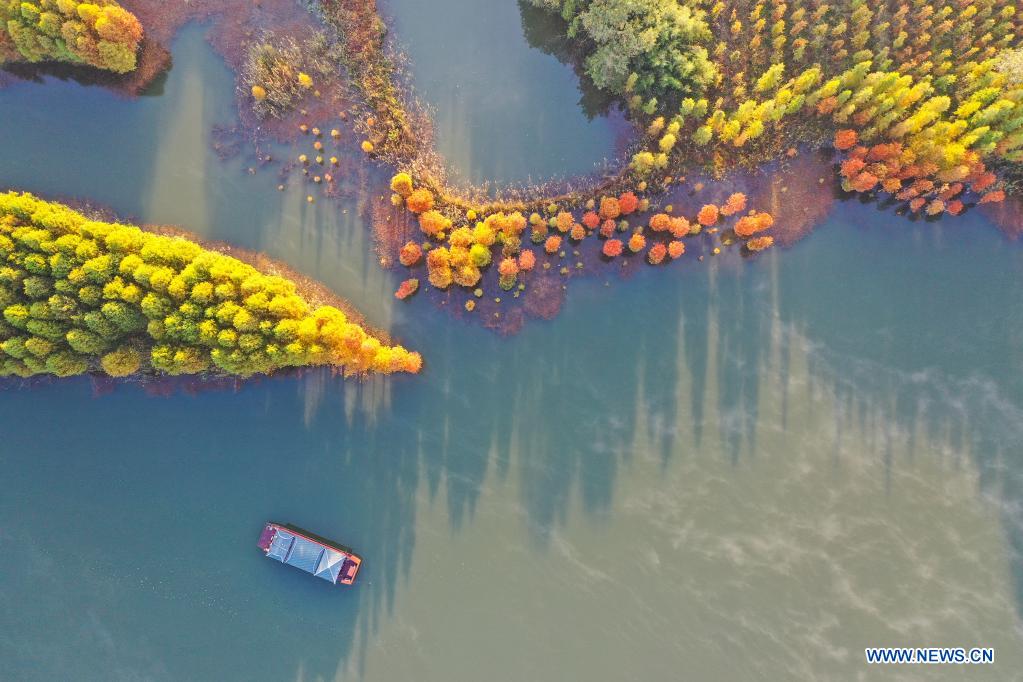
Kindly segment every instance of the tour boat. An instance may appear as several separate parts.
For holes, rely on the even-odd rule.
[[[269,522],[265,526],[260,536],[258,544],[266,556],[309,573],[335,584],[351,585],[354,581],[361,564],[361,558],[342,546],[293,526]]]

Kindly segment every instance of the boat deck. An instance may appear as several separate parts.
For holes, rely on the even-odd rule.
[[[265,550],[269,549],[273,536],[276,530],[271,524],[267,524],[264,528],[259,538],[258,545],[261,549]]]
[[[361,565],[361,558],[343,546],[293,526],[272,522],[265,524],[258,541],[258,546],[268,557],[300,569],[335,584],[349,585],[353,583]]]

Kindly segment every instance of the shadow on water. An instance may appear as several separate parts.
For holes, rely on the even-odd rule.
[[[136,93],[136,85],[132,76],[120,75],[87,66],[65,63],[54,63],[11,63],[0,67],[0,73],[7,72],[18,80],[30,82],[39,85],[53,79],[65,82],[71,82],[84,86],[109,89],[112,94],[128,90],[124,94]],[[168,76],[170,65],[168,61],[168,66],[148,84],[135,94],[143,96],[157,96],[162,94],[162,87]]]
[[[137,94],[142,97],[159,97],[164,95],[165,88],[174,64],[171,64],[166,70],[162,71],[149,83],[141,90]]]
[[[563,312],[554,322],[531,325],[518,337],[493,342],[473,328],[460,329],[421,306],[403,333],[432,359],[424,378],[446,399],[422,401],[417,417],[421,430],[433,431],[437,450],[423,449],[433,495],[446,492],[450,529],[459,532],[508,471],[533,548],[557,555],[577,510],[586,525],[609,526],[642,496],[627,481],[656,453],[664,471],[705,467],[708,457],[720,457],[730,468],[723,493],[765,463],[781,481],[804,479],[806,465],[835,475],[823,488],[795,488],[811,502],[870,500],[865,490],[882,490],[882,506],[859,510],[839,523],[880,524],[880,537],[835,546],[799,548],[846,570],[882,547],[900,556],[889,565],[912,565],[921,550],[949,571],[968,569],[984,576],[966,590],[977,603],[1000,591],[1001,570],[1007,568],[1016,626],[1023,615],[1023,486],[1023,462],[1019,458],[1023,388],[1019,371],[1023,310],[1011,295],[1023,266],[1021,255],[976,214],[934,223],[913,223],[856,202],[843,203],[816,234],[793,249],[745,262],[734,256],[680,263],[673,273],[645,267],[610,292],[600,276],[573,282]],[[978,506],[1000,519],[1007,545],[994,547],[997,556],[975,556],[976,548],[944,514],[932,526],[917,514],[943,507],[934,496],[976,472]],[[786,486],[766,479],[756,513],[795,524],[788,542],[818,540],[802,526],[798,496],[792,510],[770,493]],[[912,593],[900,584],[884,585],[886,598]],[[925,491],[910,484],[925,469]],[[899,577],[926,582],[932,563],[918,576]],[[910,617],[894,609],[879,619]],[[750,516],[750,532],[766,531]],[[916,512],[897,511],[906,504],[920,505]],[[839,613],[843,627],[856,617]]]
[[[833,411],[833,439],[816,446],[834,458],[846,457],[849,442],[866,448],[856,456],[881,458],[886,475],[922,456],[950,464],[963,457],[977,468],[981,495],[997,505],[1009,543],[1009,564],[1016,581],[1016,612],[1023,617],[1023,469],[1018,443],[1023,442],[1023,374],[1019,373],[1023,310],[1006,292],[1014,291],[1023,260],[977,213],[952,221],[914,223],[857,203],[845,203],[811,243],[749,263],[684,264],[677,277],[645,270],[612,294],[596,281],[579,281],[560,317],[549,326],[538,325],[501,349],[493,384],[514,427],[496,432],[496,443],[506,433],[519,464],[524,513],[541,540],[567,517],[573,488],[579,486],[583,511],[598,515],[612,510],[616,476],[638,448],[659,452],[666,467],[673,452],[700,456],[707,429],[712,429],[733,466],[757,455],[758,432],[779,428],[797,441],[802,426],[786,417],[791,401]],[[789,370],[793,360],[808,366],[806,384],[793,384]],[[762,406],[780,405],[780,424],[763,423]]]
[[[779,318],[812,344],[815,380],[834,389],[837,427],[870,435],[889,472],[903,463],[893,458],[891,442],[896,432],[905,435],[909,458],[934,457],[953,463],[966,456],[977,469],[980,491],[998,506],[1009,545],[1010,566],[1015,578],[1017,614],[1023,619],[1023,457],[1023,374],[1020,369],[1023,334],[1023,312],[1016,297],[1006,295],[1017,288],[1023,259],[1016,245],[996,235],[985,219],[973,212],[956,220],[914,223],[847,202],[824,248],[813,250],[813,264],[806,250],[793,250],[779,269]]]
[[[564,64],[571,65],[579,81],[578,89],[580,93],[579,106],[589,120],[608,115],[615,100],[614,96],[597,88],[581,68],[584,55],[580,53],[578,45],[567,37],[567,23],[556,14],[531,4],[525,0],[518,0],[524,37],[529,45],[555,57]]]
[[[395,45],[409,57],[408,67],[418,96],[431,108],[436,147],[455,181],[478,185],[493,183],[490,189],[521,187],[537,182],[560,181],[595,171],[596,165],[618,153],[615,147],[617,133],[626,129],[618,112],[605,117],[591,88],[581,84],[571,68],[542,51],[553,47],[555,17],[546,18],[518,7],[512,0],[439,0],[428,3],[412,0],[390,0],[380,3],[393,20]],[[584,92],[581,111],[577,93]],[[454,49],[438,49],[447,44]]]
[[[867,443],[864,455],[883,459],[886,477],[917,458],[936,458],[953,466],[964,457],[976,467],[980,494],[999,508],[1009,545],[1008,559],[1015,582],[1017,616],[1023,618],[1023,455],[1023,375],[1020,371],[1023,310],[1009,293],[1017,287],[1023,259],[1015,245],[1003,239],[976,212],[955,220],[914,223],[858,202],[847,202],[829,218],[812,242],[738,268],[701,267],[698,273],[672,282],[657,287],[657,305],[676,311],[684,331],[682,355],[688,376],[678,387],[689,392],[688,411],[698,450],[707,414],[713,413],[724,449],[735,464],[757,453],[757,432],[769,427],[758,414],[760,405],[781,401],[782,429],[798,437],[800,425],[784,418],[788,402],[832,400],[834,426],[833,443],[819,443],[838,457],[846,442]],[[640,345],[652,334],[668,347],[674,340],[671,328],[659,329],[652,315],[633,325]],[[672,403],[665,385],[644,381],[645,405]],[[789,366],[794,357],[808,365],[809,386],[791,386]],[[708,407],[707,378],[713,378],[717,404]],[[897,455],[895,442],[906,445]]]

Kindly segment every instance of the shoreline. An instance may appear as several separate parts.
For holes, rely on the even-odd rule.
[[[215,28],[207,39],[235,76],[239,136],[256,143],[257,161],[264,162],[257,145],[263,135],[280,142],[315,142],[305,131],[339,116],[344,124],[343,173],[355,168],[376,178],[382,171],[412,172],[416,186],[431,191],[437,211],[459,226],[498,212],[535,212],[549,222],[556,211],[578,211],[603,195],[637,191],[651,207],[628,217],[637,221],[627,228],[642,234],[647,217],[665,205],[665,212],[692,217],[703,203],[719,203],[729,189],[746,193],[754,210],[771,212],[777,222],[764,233],[785,247],[809,232],[817,217],[790,215],[785,206],[796,197],[819,218],[821,201],[831,202],[840,176],[834,170],[843,155],[825,133],[831,122],[808,113],[795,115],[775,132],[742,147],[720,146],[700,147],[684,136],[670,153],[671,165],[640,180],[625,154],[618,169],[554,181],[566,189],[552,195],[548,183],[513,189],[499,188],[495,198],[476,186],[450,184],[444,161],[432,144],[432,122],[414,96],[414,88],[397,45],[392,24],[385,21],[376,0],[316,0],[316,8],[293,17],[287,13],[301,4],[292,0],[267,0],[256,9],[239,0],[215,8],[210,0],[201,0],[188,8],[165,9],[155,0],[125,0],[125,5],[155,24],[154,35],[170,41],[185,22],[208,21]],[[240,84],[240,63],[254,30],[274,30],[285,36],[323,24],[343,48],[345,65],[327,82],[316,81],[326,92],[307,97],[280,118],[258,118],[252,108],[252,98]],[[297,282],[305,295],[338,308],[364,322],[350,303],[282,262],[224,242],[204,240],[181,228],[142,226],[148,231],[185,237],[201,245]],[[400,247],[407,241],[430,242],[431,238],[420,230],[416,215],[372,196],[367,214],[382,267],[394,267]],[[576,239],[570,245],[566,238],[559,263],[543,263],[554,283],[562,284],[580,271],[593,272],[600,259],[582,251]],[[428,295],[446,305],[462,295],[483,313],[493,297],[513,297],[494,288],[496,267],[491,266],[480,282],[487,285],[488,296],[471,300],[472,287],[429,288]],[[1023,212],[1018,201],[1011,205],[981,207],[1007,235],[1020,234],[1012,224]],[[725,240],[716,227],[694,241],[701,261],[714,245],[712,256],[739,242],[733,234]],[[659,135],[642,129],[643,116],[634,109],[627,120],[637,133],[631,147],[639,150]],[[279,161],[282,173],[297,181],[310,198],[320,189],[293,171],[306,169],[290,160]],[[248,34],[225,27],[225,17],[233,7],[255,24]],[[905,206],[880,190],[862,195],[905,213]],[[811,168],[814,173],[784,175],[788,167]],[[547,314],[558,307],[549,302],[535,307]],[[522,273],[520,282],[537,280],[540,273]],[[423,268],[409,269],[409,276],[426,277]],[[351,149],[361,136],[369,148]],[[381,329],[369,328],[375,336],[390,339]],[[501,257],[500,243],[494,249],[494,266]],[[643,260],[627,253],[621,263]],[[333,189],[329,174],[324,188]],[[530,288],[525,297],[536,303]],[[505,249],[506,259],[518,251]],[[546,284],[548,293],[561,288]],[[536,249],[523,238],[524,248]],[[445,246],[443,238],[432,245]],[[497,326],[507,332],[504,320]]]
[[[165,75],[172,65],[172,53],[161,43],[147,37],[142,40],[136,70],[126,74],[115,74],[92,67],[58,62],[41,62],[37,63],[17,62],[10,62],[0,67],[0,89],[22,82],[37,82],[46,77],[52,77],[61,80],[70,80],[83,85],[100,87],[122,97],[133,98],[141,96]]]

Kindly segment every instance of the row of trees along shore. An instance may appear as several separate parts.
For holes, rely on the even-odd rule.
[[[864,0],[776,0],[720,0],[712,2],[613,0],[528,0],[563,17],[567,33],[584,48],[583,69],[595,84],[621,96],[644,126],[650,145],[633,155],[630,168],[641,177],[673,171],[703,154],[720,166],[737,157],[766,157],[798,142],[830,140],[845,156],[841,171],[845,190],[889,193],[915,211],[959,213],[966,201],[999,202],[1016,184],[1023,157],[1023,52],[1019,49],[1023,15],[1015,3],[999,0],[913,0],[897,3],[869,3]]]

